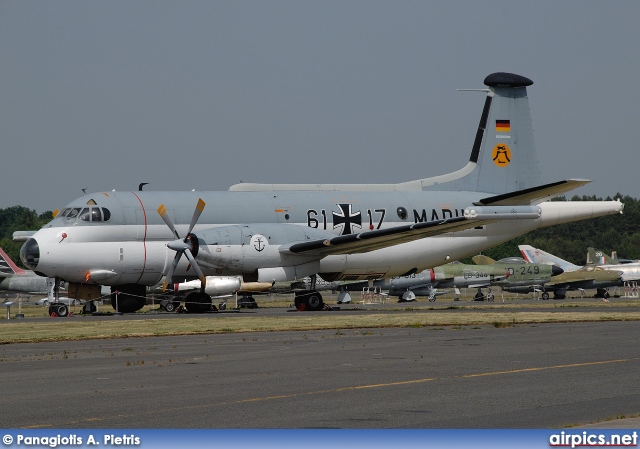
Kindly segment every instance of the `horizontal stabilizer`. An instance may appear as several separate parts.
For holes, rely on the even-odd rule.
[[[473,204],[481,205],[504,206],[527,205],[534,205],[538,204],[592,182],[590,180],[576,179],[571,179],[553,183],[507,193],[485,198]]]

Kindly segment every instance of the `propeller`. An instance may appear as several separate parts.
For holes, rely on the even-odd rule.
[[[198,248],[198,239],[192,232],[206,204],[201,198],[199,198],[190,224],[185,238],[181,239],[167,212],[166,206],[162,203],[157,210],[162,219],[172,232],[177,239],[168,243],[167,247],[176,252],[176,254],[171,264],[163,282],[162,291],[165,292],[167,287],[172,281],[172,277],[183,253],[198,276],[201,282],[201,292],[204,292],[206,285],[206,279],[195,259],[194,252],[197,256]]]

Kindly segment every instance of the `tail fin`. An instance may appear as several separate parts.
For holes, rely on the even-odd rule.
[[[541,173],[533,136],[533,130],[526,87],[534,84],[531,80],[520,75],[499,72],[487,76],[483,82],[489,89],[483,89],[487,95],[469,162],[463,169],[451,174],[422,180],[423,190],[449,190],[474,191],[501,194],[535,187],[541,185]]]
[[[518,248],[527,262],[534,263],[540,263],[559,266],[561,268],[566,272],[575,271],[582,268],[544,251],[528,245],[519,245]]]
[[[488,88],[479,90],[487,93],[487,95],[469,161],[465,167],[453,173],[394,184],[271,184],[241,183],[230,187],[229,191],[284,191],[288,190],[357,191],[388,191],[451,190],[481,192],[492,194],[503,194],[537,188],[541,185],[541,173],[533,137],[533,132],[526,87],[534,84],[531,80],[520,75],[498,72],[485,77],[484,83]],[[556,195],[578,187],[574,184],[566,185],[564,181],[548,186]],[[547,188],[543,196],[550,196]]]
[[[17,274],[24,274],[25,270],[21,269],[22,268],[17,267],[10,257],[0,248],[0,276],[9,276]]]
[[[623,263],[622,261],[618,259],[617,255],[617,251],[612,251],[611,256],[611,264],[618,264]]]
[[[472,261],[477,265],[489,265],[494,264],[495,260],[485,255],[477,255],[472,257]]]
[[[609,265],[617,263],[617,256],[615,260],[611,257],[607,256],[603,251],[596,249],[592,247],[588,247],[587,258],[587,264],[600,265]]]

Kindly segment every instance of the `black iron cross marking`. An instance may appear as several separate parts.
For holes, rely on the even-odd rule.
[[[356,226],[362,228],[361,212],[359,211],[354,214],[351,210],[352,204],[337,204],[341,211],[337,213],[332,211],[333,220],[333,224],[334,230],[338,225],[343,225],[343,227],[340,235],[345,235],[353,233],[352,226]]]

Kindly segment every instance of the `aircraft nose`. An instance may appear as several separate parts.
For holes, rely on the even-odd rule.
[[[38,265],[40,257],[40,251],[38,243],[34,238],[30,238],[22,245],[20,252],[20,256],[21,260],[26,267],[31,270],[35,271]]]
[[[552,265],[552,276],[555,276],[563,273],[564,271],[563,269],[555,265]]]

